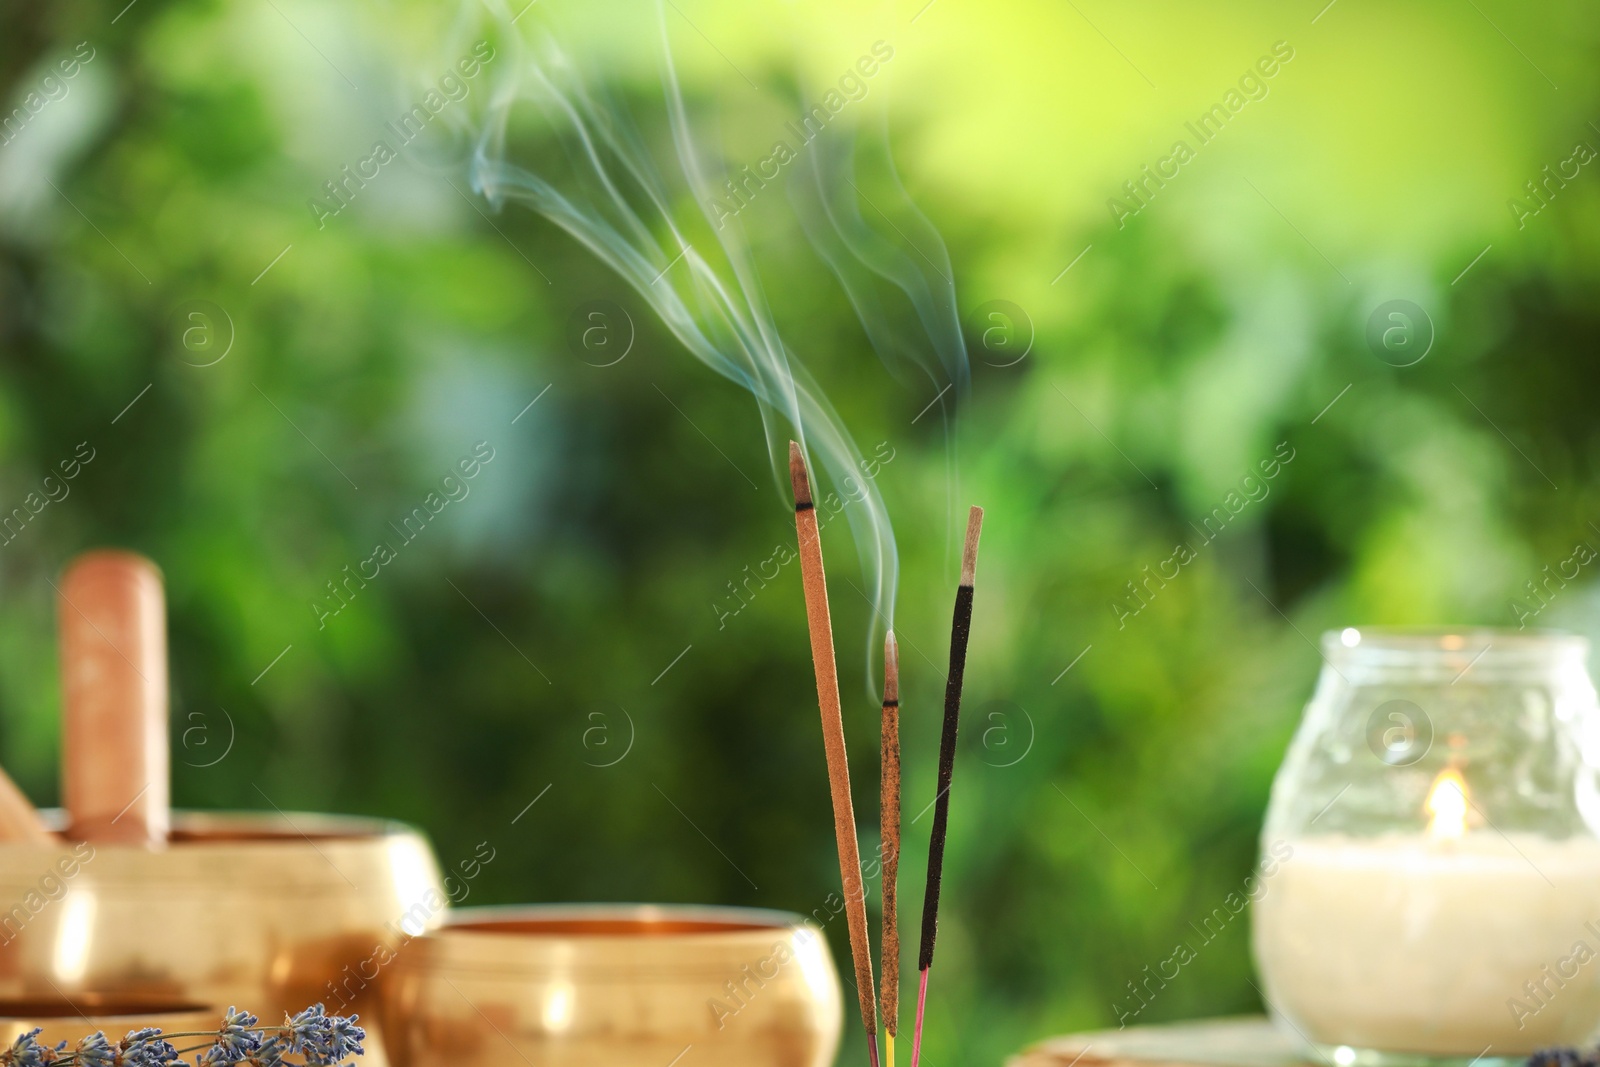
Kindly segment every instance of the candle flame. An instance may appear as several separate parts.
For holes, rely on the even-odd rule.
[[[1466,783],[1458,768],[1452,765],[1441,771],[1431,786],[1426,803],[1426,809],[1430,816],[1428,836],[1435,840],[1453,840],[1462,837],[1465,833],[1468,804]]]

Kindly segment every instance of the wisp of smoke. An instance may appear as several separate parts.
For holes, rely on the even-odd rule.
[[[901,182],[889,151],[887,132],[881,127],[874,136],[858,138],[851,126],[835,123],[819,134],[789,192],[810,243],[843,286],[872,345],[884,364],[904,383],[918,370],[928,379],[945,423],[947,507],[946,548],[953,546],[958,514],[957,466],[948,408],[941,400],[950,392],[954,401],[964,400],[970,388],[970,369],[957,311],[951,262],[939,232],[916,207]],[[869,199],[857,183],[869,171],[882,176],[877,197]],[[915,318],[909,329],[893,305],[905,303]],[[865,220],[861,203],[892,231],[885,232]],[[893,217],[881,207],[887,201]]]
[[[900,375],[909,367],[919,368],[938,390],[949,384],[962,397],[970,385],[970,371],[956,308],[952,266],[941,236],[906,193],[889,154],[886,133],[859,139],[848,125],[835,124],[819,135],[814,149],[806,155],[799,179],[790,185],[790,195],[809,240],[845,290],[874,349],[890,369]],[[865,169],[882,173],[897,223],[881,210],[882,196],[868,200],[855,179]],[[886,284],[905,296],[921,329],[915,333],[895,326]],[[892,236],[865,221],[861,204],[892,229]]]
[[[708,367],[752,393],[758,404],[767,440],[770,472],[781,499],[787,500],[787,439],[800,440],[812,466],[851,502],[845,507],[876,617],[867,635],[868,663],[873,661],[884,627],[891,626],[899,567],[894,530],[875,481],[861,477],[862,455],[827,398],[796,353],[780,337],[741,224],[716,224],[705,207],[714,201],[708,167],[697,150],[672,60],[660,3],[656,15],[662,40],[664,113],[671,146],[667,167],[659,167],[627,113],[587,80],[554,40],[525,44],[502,0],[484,0],[503,32],[500,45],[505,57],[470,163],[471,186],[495,205],[523,203],[565,230],[631,286],[687,350]],[[812,169],[796,178],[807,189],[797,197],[810,239],[846,289],[876,350],[893,367],[914,363],[964,392],[968,374],[943,242],[915,209],[905,216],[932,235],[925,243],[942,260],[941,285],[868,226],[836,187],[843,166],[848,181],[849,147],[842,153],[812,153]],[[555,130],[565,154],[550,165],[522,166],[509,159],[509,129],[519,105],[530,104]],[[880,306],[871,278],[886,280],[906,295],[933,344],[936,360],[897,338]]]

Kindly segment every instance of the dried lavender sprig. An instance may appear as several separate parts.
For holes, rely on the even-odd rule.
[[[1555,1047],[1537,1050],[1526,1059],[1526,1067],[1597,1067],[1600,1063],[1600,1049],[1583,1050],[1567,1047]]]
[[[328,1015],[320,1003],[286,1019],[282,1026],[261,1026],[254,1015],[231,1006],[217,1031],[183,1031],[164,1034],[158,1027],[133,1030],[113,1046],[101,1030],[80,1040],[70,1053],[64,1041],[52,1048],[37,1041],[41,1027],[19,1036],[10,1047],[0,1052],[0,1067],[187,1067],[182,1054],[204,1050],[204,1055],[196,1058],[195,1067],[332,1067],[351,1055],[363,1055],[365,1030],[356,1024],[358,1016]],[[175,1048],[169,1038],[206,1037],[210,1042],[181,1049]],[[304,1062],[288,1060],[287,1055],[298,1053]]]

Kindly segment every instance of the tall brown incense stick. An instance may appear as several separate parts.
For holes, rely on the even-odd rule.
[[[790,470],[795,500],[799,552],[810,639],[817,686],[836,837],[858,996],[872,1065],[878,1067],[876,1001],[865,905],[865,892],[855,824],[820,536],[807,469],[798,444],[790,441]]]
[[[976,563],[983,513],[981,508],[975,506],[970,509],[960,577],[953,616],[951,645],[938,769],[938,790],[935,800],[935,816],[931,832],[928,870],[921,933],[918,1001],[913,1038],[912,1066],[919,1064],[929,970],[933,960],[942,877],[942,869],[948,822],[949,799],[958,731],[960,704],[972,614]]]
[[[887,1067],[895,1067],[894,1044],[898,1031],[900,937],[897,910],[897,882],[901,845],[901,783],[899,717],[899,688],[897,644],[892,629],[885,638],[884,667],[885,671],[881,734],[881,831],[883,932],[881,950],[881,1011],[884,1031],[883,1060]]]

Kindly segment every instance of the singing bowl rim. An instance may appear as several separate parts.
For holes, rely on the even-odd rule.
[[[54,842],[0,842],[0,901],[36,888],[54,871],[71,884],[82,883],[127,899],[168,896],[176,892],[202,905],[265,897],[352,899],[389,896],[396,876],[404,878],[407,900],[439,887],[441,874],[426,834],[409,824],[372,817],[274,811],[174,811],[175,840],[164,849],[115,843]],[[60,810],[47,810],[47,824],[58,828],[65,820]]]
[[[166,847],[175,851],[236,848],[255,850],[292,845],[298,848],[310,843],[334,845],[359,844],[401,836],[424,836],[418,826],[382,817],[278,810],[272,811],[233,809],[177,809],[171,812],[173,836]],[[47,853],[68,850],[77,842],[64,840],[51,843],[0,841],[0,850],[30,850]],[[63,808],[40,809],[41,822],[51,831],[62,832],[69,821]],[[147,853],[155,851],[144,846],[115,843],[95,843],[95,849],[127,853]]]
[[[595,903],[589,904],[503,905],[449,910],[443,924],[412,939],[394,961],[396,977],[409,976],[429,983],[451,975],[464,978],[501,978],[515,982],[538,981],[551,974],[601,976],[619,974],[723,975],[731,961],[735,971],[740,963],[770,955],[778,944],[788,944],[795,953],[815,954],[832,967],[823,930],[805,916],[779,910],[707,905]],[[667,929],[646,933],[515,929],[516,924],[592,922],[678,927],[685,924],[705,926],[700,930]]]
[[[547,944],[569,942],[579,945],[638,943],[662,944],[671,941],[700,942],[744,938],[752,935],[788,932],[805,927],[821,932],[806,916],[784,910],[721,905],[592,902],[570,903],[491,905],[449,910],[444,923],[424,936],[438,940],[524,942]],[[563,929],[554,924],[580,924],[584,923],[637,925],[640,932]],[[514,928],[552,923],[550,930]],[[644,930],[649,926],[704,928]]]

